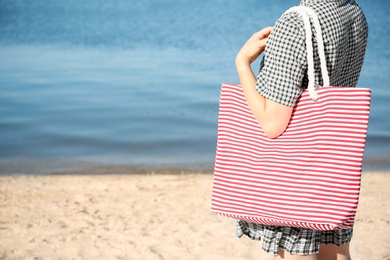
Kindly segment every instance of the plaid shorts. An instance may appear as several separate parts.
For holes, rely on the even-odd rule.
[[[294,255],[303,255],[316,254],[319,252],[320,244],[333,244],[337,246],[348,243],[351,241],[353,230],[349,229],[325,231],[321,231],[294,227],[270,226],[263,225],[247,222],[241,220],[237,222],[237,230],[236,234],[239,238],[245,235],[254,240],[259,240],[263,239],[262,249],[268,253],[278,254],[278,248],[282,249],[288,253]]]

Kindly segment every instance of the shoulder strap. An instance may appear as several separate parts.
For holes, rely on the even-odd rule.
[[[311,8],[304,6],[297,6],[289,9],[284,13],[294,12],[298,13],[302,17],[304,24],[304,28],[306,36],[307,59],[308,65],[308,81],[309,79],[308,90],[310,95],[313,101],[318,101],[319,97],[315,90],[314,62],[313,51],[312,36],[312,32],[311,25],[309,17],[311,18],[316,32],[316,37],[318,44],[318,50],[321,66],[321,72],[324,86],[329,86],[330,82],[327,68],[324,48],[324,44],[323,40],[321,27],[317,16],[315,12]]]

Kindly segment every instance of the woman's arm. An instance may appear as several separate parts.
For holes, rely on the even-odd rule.
[[[239,78],[248,104],[254,116],[262,128],[267,137],[272,138],[276,138],[284,132],[289,122],[293,108],[293,107],[286,106],[267,99],[260,95],[258,91],[255,89],[256,83],[256,78],[250,66],[265,49],[267,39],[272,30],[272,27],[267,27],[253,35],[240,50],[236,57],[236,66]]]

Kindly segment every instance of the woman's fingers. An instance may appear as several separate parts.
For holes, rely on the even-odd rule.
[[[274,27],[267,27],[265,28],[260,31],[256,33],[255,34],[257,39],[261,40],[267,38],[268,38],[268,37],[271,32],[273,28]]]
[[[260,54],[264,51],[268,37],[271,32],[273,27],[266,27],[260,31],[253,34],[251,38],[247,41],[241,49],[237,56],[238,60],[248,61],[250,63],[257,59]]]

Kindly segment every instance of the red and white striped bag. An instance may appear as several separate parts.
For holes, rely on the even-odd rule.
[[[288,10],[300,13],[305,23],[308,64],[309,86],[302,94],[293,111],[290,122],[285,132],[275,140],[267,138],[247,105],[241,86],[232,84],[222,84],[218,125],[218,137],[212,197],[212,211],[229,217],[256,223],[269,225],[302,227],[319,230],[345,229],[353,226],[359,196],[363,155],[366,137],[370,106],[371,90],[361,88],[329,87],[329,79],[326,67],[321,28],[314,12],[309,8],[301,6]],[[324,87],[314,89],[314,69],[311,27],[308,15],[311,17],[317,33]]]

